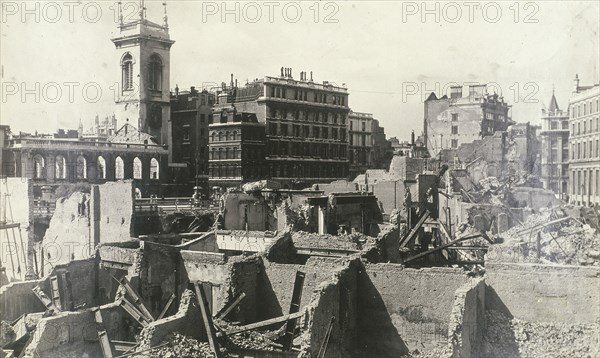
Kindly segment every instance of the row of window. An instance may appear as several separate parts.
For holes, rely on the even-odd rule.
[[[68,164],[64,156],[60,155],[55,157],[54,176],[55,179],[67,179],[67,174],[69,169],[74,170],[74,178],[80,180],[84,180],[88,179],[88,172],[95,171],[95,175],[97,179],[106,179],[106,161],[102,156],[98,156],[96,163],[96,167],[92,165],[88,166],[87,159],[82,156],[78,156],[75,163],[75,168]],[[34,168],[34,179],[44,179],[48,177],[46,171],[45,158],[39,154],[34,156],[33,160]],[[125,166],[122,158],[119,155],[115,160],[115,179],[125,179]],[[142,161],[137,157],[132,161],[133,169],[133,179],[142,179]],[[159,161],[153,157],[150,162],[150,179],[159,179]]]
[[[572,127],[571,134],[573,135],[577,135],[596,132],[600,131],[600,123],[598,118],[593,118],[595,119],[590,118],[588,122],[588,120],[577,121],[572,123]],[[595,128],[593,125],[595,122]]]
[[[594,146],[594,141],[592,140],[572,144],[571,159],[575,160],[584,159],[600,158],[600,140],[596,139],[595,142],[595,149]]]
[[[357,124],[356,129],[357,131],[359,127],[360,128],[363,132],[366,131],[366,122],[362,121],[363,122],[355,122],[358,124],[360,123],[360,127]],[[350,131],[353,131],[354,129],[354,121],[351,120],[350,123],[350,128],[349,126]]]
[[[269,141],[267,148],[269,155],[274,156],[287,156],[310,157],[319,157],[325,159],[341,159],[346,158],[347,152],[347,146],[343,145],[323,143],[312,143],[288,141]]]
[[[595,99],[595,107],[594,105],[594,101],[590,99],[586,102],[573,104],[571,106],[571,118],[578,118],[589,114],[596,113],[600,111],[600,107],[599,99]]]
[[[212,165],[209,169],[209,177],[212,179],[242,179],[263,178],[266,176],[272,178],[338,178],[347,176],[347,168],[342,164],[337,164],[325,166],[303,163],[279,163],[262,166],[258,165],[248,165],[244,166],[234,165]]]
[[[318,122],[334,124],[346,124],[346,115],[342,113],[322,111],[312,111],[300,109],[295,110],[291,110],[287,108],[280,108],[272,105],[269,109],[269,117],[273,119],[300,120],[310,122]]]
[[[211,142],[232,141],[241,140],[241,133],[237,131],[212,131],[210,134],[209,141]]]
[[[570,181],[571,179],[571,195],[584,195],[596,196],[600,195],[600,169],[590,169],[588,170],[584,169],[582,170],[571,170]]]
[[[335,128],[304,125],[289,125],[285,123],[279,123],[270,122],[268,126],[268,134],[272,136],[280,136],[289,137],[306,138],[325,139],[329,139],[345,141],[346,139],[346,130]]]
[[[289,91],[293,91],[293,99],[300,101],[311,101],[315,103],[328,103],[328,100],[331,99],[331,103],[335,105],[340,105],[344,106],[346,102],[345,96],[339,95],[328,95],[327,93],[318,91],[313,92],[310,97],[307,90],[297,89],[289,89]],[[288,91],[285,87],[275,86],[269,86],[269,96],[274,98],[291,99],[292,96],[288,97]]]

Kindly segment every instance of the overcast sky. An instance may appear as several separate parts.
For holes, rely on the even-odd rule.
[[[439,91],[451,83],[496,83],[507,101],[513,105],[512,116],[515,121],[538,123],[541,108],[548,104],[554,86],[560,107],[566,108],[575,73],[579,74],[582,85],[598,83],[600,9],[598,1],[486,2],[427,2],[424,9],[422,2],[376,1],[312,2],[227,2],[228,15],[220,2],[166,0],[171,38],[176,41],[171,50],[171,88],[178,84],[181,89],[229,80],[230,72],[243,84],[246,80],[279,74],[281,66],[293,68],[294,77],[299,78],[300,71],[313,71],[315,82],[328,81],[347,85],[350,94],[349,105],[355,111],[373,113],[385,127],[387,135],[408,139],[411,129],[422,132],[423,100],[430,91]],[[112,86],[119,78],[114,46],[110,40],[116,31],[116,5],[112,2],[27,2],[24,9],[22,2],[2,1],[1,38],[2,90],[1,124],[10,124],[13,130],[53,132],[58,128],[76,128],[81,118],[87,128],[97,113],[102,116],[113,113],[114,99]],[[146,1],[147,18],[162,24],[163,8],[160,1]],[[138,10],[138,2],[124,2],[126,17]],[[36,85],[39,90],[39,103],[36,103]],[[57,87],[63,96],[57,97]]]

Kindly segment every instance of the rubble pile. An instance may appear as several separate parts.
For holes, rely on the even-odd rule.
[[[200,342],[195,339],[176,333],[174,333],[169,335],[165,341],[166,345],[151,350],[149,354],[153,357],[169,358],[188,357],[193,357],[210,358],[214,357],[209,345],[207,342]],[[228,356],[226,350],[220,349],[224,356]]]
[[[537,323],[524,321],[517,319],[512,319],[500,312],[494,310],[486,311],[487,328],[484,332],[482,350],[482,356],[489,357],[597,357],[599,352],[598,342],[596,338],[600,324]]]
[[[350,250],[369,250],[375,246],[375,238],[370,237],[361,233],[343,234],[337,236],[328,234],[319,234],[300,231],[292,233],[292,237],[295,247],[302,247],[325,248],[334,248]]]
[[[503,245],[518,246],[526,262],[535,263],[552,263],[594,266],[600,266],[600,235],[597,230],[587,224],[583,224],[580,218],[569,216],[562,210],[547,209],[529,217],[527,221],[521,225],[510,229],[501,236],[505,241]]]

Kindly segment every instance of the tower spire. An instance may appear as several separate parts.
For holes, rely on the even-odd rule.
[[[140,0],[140,19],[143,20],[144,20],[145,16],[145,7],[144,0]]]
[[[163,26],[166,28],[168,28],[168,23],[167,8],[167,4],[165,0],[162,4],[164,8],[164,15],[163,19],[164,21]]]

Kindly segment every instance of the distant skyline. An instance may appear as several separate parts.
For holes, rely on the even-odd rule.
[[[407,140],[412,130],[419,135],[423,126],[423,101],[429,93],[456,83],[495,83],[512,108],[512,119],[521,122],[539,123],[541,109],[548,105],[554,87],[560,108],[567,109],[575,74],[579,75],[582,86],[599,83],[600,43],[600,6],[597,1],[491,2],[482,2],[476,9],[469,9],[466,3],[427,2],[424,9],[421,2],[360,1],[316,2],[226,2],[229,13],[223,12],[222,2],[167,0],[167,8],[171,39],[176,41],[171,50],[171,69],[170,88],[184,90],[210,83],[228,82],[232,72],[241,85],[256,78],[279,75],[280,67],[292,67],[295,79],[303,71],[312,72],[315,82],[328,81],[346,85],[350,95],[349,104],[353,111],[372,113],[385,128],[387,136]],[[62,1],[54,8],[46,3],[27,2],[29,13],[23,11],[22,2],[3,1],[0,29],[0,62],[2,66],[2,98],[0,122],[11,126],[13,130],[51,132],[59,128],[77,128],[80,118],[88,129],[96,114],[102,118],[113,113],[114,103],[111,86],[120,80],[116,52],[110,38],[117,33],[116,4],[110,1],[70,3],[72,17]],[[146,1],[147,19],[162,24],[164,11],[160,1]],[[126,16],[136,16],[138,1],[124,2]],[[102,94],[94,104],[85,100],[82,90],[87,83],[88,97],[96,98],[95,90],[100,87]],[[34,90],[37,82],[41,96],[38,104],[33,93],[22,96],[24,89]],[[63,95],[53,103],[57,87]],[[68,98],[69,87],[74,89],[73,98]],[[263,16],[254,24],[259,10]]]

